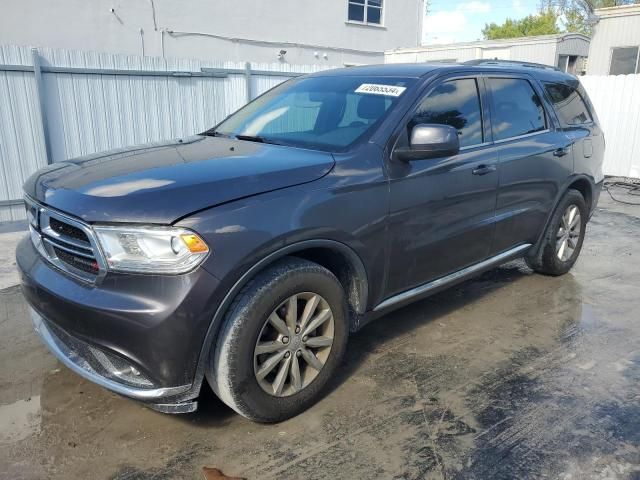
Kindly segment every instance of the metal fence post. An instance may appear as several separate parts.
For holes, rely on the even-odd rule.
[[[36,92],[39,102],[40,116],[42,125],[45,148],[45,152],[47,164],[51,164],[53,160],[52,157],[50,133],[48,124],[46,104],[45,97],[44,84],[43,80],[39,54],[37,48],[32,49],[33,68],[35,79]]]
[[[247,103],[251,101],[252,99],[252,75],[251,66],[250,62],[246,62],[245,65],[245,71],[246,91]]]

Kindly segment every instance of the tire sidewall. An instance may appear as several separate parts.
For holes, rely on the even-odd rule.
[[[562,274],[568,272],[576,262],[581,250],[585,236],[588,215],[586,203],[582,195],[577,191],[573,190],[569,190],[560,203],[555,213],[546,239],[546,243],[543,258],[543,263],[550,267],[551,273],[558,274]],[[557,255],[556,248],[557,233],[561,224],[563,215],[571,205],[575,205],[579,209],[581,220],[581,230],[576,247],[570,258],[563,262]]]
[[[232,307],[226,317],[224,331],[214,352],[213,365],[218,384],[226,382],[233,403],[231,407],[246,417],[263,422],[274,422],[296,415],[314,403],[325,385],[338,366],[345,351],[348,337],[348,320],[345,294],[339,282],[331,272],[316,264],[302,260],[283,262],[257,277],[241,295],[240,301]],[[277,397],[269,394],[260,387],[254,373],[254,351],[258,337],[270,314],[292,295],[304,292],[313,292],[323,297],[331,308],[334,319],[334,343],[323,368],[314,380],[300,392],[286,397]],[[226,365],[226,372],[221,371],[221,365]],[[229,404],[229,398],[223,398]]]

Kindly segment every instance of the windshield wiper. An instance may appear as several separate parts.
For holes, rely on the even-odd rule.
[[[205,136],[219,137],[230,138],[230,136],[214,130],[209,130],[199,134]]]
[[[261,136],[247,135],[235,135],[235,138],[239,140],[251,141],[260,143],[264,143],[277,145],[281,145],[282,144],[278,142]]]

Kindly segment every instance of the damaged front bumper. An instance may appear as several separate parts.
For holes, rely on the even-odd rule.
[[[127,365],[121,360],[111,356],[71,336],[47,323],[45,319],[31,307],[30,309],[34,328],[45,345],[65,366],[84,378],[102,387],[121,395],[144,402],[149,407],[164,413],[188,413],[197,410],[197,401],[188,401],[176,403],[154,403],[155,400],[182,395],[190,389],[192,385],[184,385],[176,387],[148,388],[152,384],[143,378],[139,378],[138,385],[134,385],[135,380],[126,379],[126,376],[133,378],[140,375],[133,366]]]

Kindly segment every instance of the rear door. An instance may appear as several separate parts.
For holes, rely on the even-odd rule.
[[[574,145],[573,149],[574,173],[589,175],[597,184],[602,178],[601,166],[604,154],[604,136],[595,118],[595,114],[590,107],[587,95],[577,79],[566,83],[554,82],[542,82],[550,101],[553,105],[562,131],[571,139]]]
[[[549,105],[539,84],[528,75],[506,74],[489,74],[486,79],[490,97],[491,113],[491,128],[499,164],[499,184],[496,207],[496,230],[490,254],[494,255],[518,245],[536,242],[552,209],[560,186],[558,179],[567,179],[573,170],[572,140],[554,126]]]
[[[448,124],[458,129],[461,149],[457,155],[438,158],[428,158],[405,162],[389,160],[388,167],[390,177],[389,262],[386,292],[389,296],[446,275],[487,258],[494,230],[496,191],[498,183],[497,158],[487,134],[488,125],[483,114],[486,98],[481,76],[457,76],[444,78],[429,86],[400,128],[396,148],[408,145],[409,132],[416,124]]]

